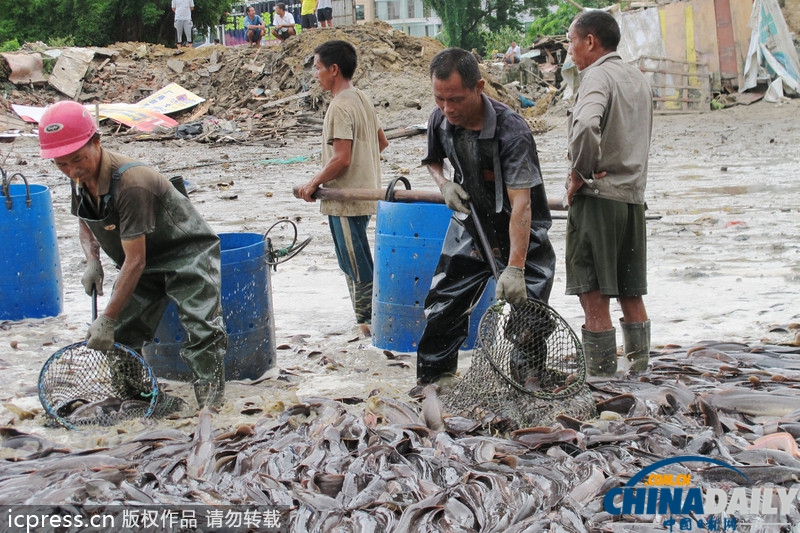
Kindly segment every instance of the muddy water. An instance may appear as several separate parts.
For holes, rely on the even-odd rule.
[[[708,338],[750,343],[790,341],[790,333],[773,327],[799,321],[797,303],[800,292],[800,261],[797,181],[800,163],[797,101],[781,107],[763,103],[696,116],[656,117],[647,194],[648,214],[660,218],[648,222],[649,295],[645,299],[653,325],[653,346],[676,344],[686,346]],[[181,174],[199,187],[191,198],[217,232],[263,232],[280,217],[296,221],[301,239],[313,235],[311,245],[272,274],[277,364],[266,381],[258,384],[229,383],[227,404],[214,424],[220,427],[253,420],[240,412],[255,405],[268,413],[307,396],[365,396],[375,390],[400,397],[414,384],[414,356],[389,359],[355,328],[347,291],[333,252],[328,226],[316,207],[292,198],[291,186],[303,183],[320,167],[318,159],[291,165],[264,165],[262,159],[307,155],[319,147],[316,136],[277,149],[254,146],[206,145],[181,141],[140,141],[124,143],[109,137],[107,146],[154,164],[168,175]],[[83,339],[92,307],[79,282],[83,267],[75,220],[68,213],[69,185],[50,163],[39,160],[34,139],[21,139],[12,146],[0,145],[6,171],[23,172],[31,181],[52,187],[64,281],[64,311],[59,317],[2,324],[0,332],[0,368],[4,377],[0,425],[12,424],[23,430],[44,431],[53,441],[90,446],[110,444],[142,429],[142,422],[132,422],[114,431],[95,430],[77,437],[62,430],[42,430],[36,383],[41,364],[59,347]],[[431,189],[432,181],[418,163],[424,153],[424,136],[393,141],[384,155],[384,181],[404,174],[416,189]],[[564,127],[536,137],[548,192],[552,198],[560,198],[567,169]],[[583,320],[577,298],[564,296],[564,219],[556,218],[550,235],[559,259],[551,303],[577,331]],[[116,273],[106,261],[106,295],[99,300],[102,311]],[[175,393],[194,400],[187,384],[166,382]],[[194,418],[157,422],[192,429]],[[459,363],[462,369],[470,363],[467,352]]]
[[[800,287],[800,257],[797,244],[797,191],[798,154],[785,145],[779,153],[760,154],[757,149],[714,151],[693,150],[689,157],[680,149],[658,148],[664,122],[656,124],[656,149],[651,158],[647,193],[648,215],[661,218],[648,221],[648,271],[649,293],[645,300],[653,325],[653,341],[656,345],[670,343],[684,344],[706,339],[726,339],[752,343],[767,336],[772,325],[796,321],[798,310],[796,303]],[[574,298],[565,297],[556,289],[551,301],[575,327],[579,327],[581,314]],[[563,250],[563,222],[555,221],[552,235],[557,248]],[[563,267],[561,263],[556,284],[563,286]],[[701,137],[696,139],[700,148],[709,141]],[[548,161],[552,168],[561,170],[564,166]]]

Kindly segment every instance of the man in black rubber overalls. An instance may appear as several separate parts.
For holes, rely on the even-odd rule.
[[[153,169],[122,155],[101,148],[95,122],[85,107],[75,102],[63,101],[48,107],[39,123],[41,157],[55,160],[57,167],[72,180],[72,213],[79,217],[79,238],[88,263],[81,281],[87,293],[102,293],[104,276],[99,254],[101,247],[120,270],[106,308],[87,329],[87,348],[108,351],[116,341],[140,352],[144,341],[151,340],[169,301],[176,303],[181,321],[188,334],[181,355],[194,375],[194,388],[198,406],[220,406],[224,401],[224,359],[227,341],[221,310],[221,270],[219,238],[186,197],[163,176]]]
[[[432,60],[430,68],[434,96],[438,107],[429,118],[427,138],[428,151],[423,161],[442,193],[448,206],[454,211],[425,305],[427,323],[418,346],[417,379],[419,384],[430,383],[457,370],[458,350],[468,336],[469,316],[477,304],[492,274],[491,261],[495,261],[501,274],[497,282],[496,297],[515,305],[523,304],[529,297],[547,302],[552,287],[555,265],[555,255],[547,234],[551,219],[533,137],[525,120],[506,106],[482,94],[484,85],[476,59],[470,52],[455,47],[439,52]],[[481,246],[473,217],[479,217],[494,253],[494,258],[486,258]],[[455,171],[452,182],[445,174],[444,159],[449,160]]]

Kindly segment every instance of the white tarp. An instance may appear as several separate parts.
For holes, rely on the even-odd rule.
[[[794,95],[800,94],[800,62],[786,23],[776,0],[755,0],[750,20],[751,38],[746,60],[744,82],[738,91],[743,92],[756,86],[759,80],[768,81],[778,78],[782,80],[784,93]]]
[[[649,9],[627,12],[619,12],[619,5],[615,5],[611,14],[615,16],[620,26],[621,34],[621,39],[617,50],[624,61],[630,62],[642,57],[648,57],[663,58],[667,57],[663,39],[661,33],[661,27],[658,9]]]

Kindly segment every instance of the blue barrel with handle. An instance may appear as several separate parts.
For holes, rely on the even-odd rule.
[[[63,290],[62,275],[53,210],[49,188],[43,185],[29,184],[20,172],[9,176],[0,168],[2,176],[2,194],[0,205],[0,301],[0,320],[17,320],[55,316],[61,313],[63,308]],[[20,178],[24,183],[10,184],[16,178]]]
[[[372,344],[377,347],[402,352],[415,352],[426,323],[424,306],[453,211],[443,204],[390,202],[380,201],[377,209],[374,262],[375,268],[373,284]],[[473,349],[481,318],[490,305],[494,304],[495,281],[492,277],[487,285],[483,295],[470,317],[469,334],[461,349]]]
[[[268,261],[268,241],[262,234],[254,233],[220,233],[222,280],[222,310],[228,338],[228,346],[225,358],[226,380],[255,379],[274,366],[276,352],[271,281]],[[142,356],[160,378],[189,381],[193,379],[192,373],[180,357],[180,351],[186,333],[180,322],[177,309],[174,303],[169,303],[157,329],[153,342],[144,343]]]

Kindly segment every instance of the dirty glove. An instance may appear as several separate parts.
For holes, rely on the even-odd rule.
[[[102,314],[90,325],[86,336],[87,342],[87,348],[100,351],[106,351],[112,348],[114,344],[114,331],[117,321]]]
[[[81,282],[87,294],[91,296],[93,287],[95,287],[98,295],[103,295],[103,285],[104,275],[102,265],[99,259],[88,260],[86,268],[82,277]]]
[[[500,276],[497,282],[495,298],[498,300],[504,300],[516,306],[524,304],[527,300],[527,292],[523,268],[508,266]]]
[[[466,214],[470,214],[470,210],[468,202],[470,197],[466,190],[460,185],[452,181],[446,181],[441,188],[441,192],[444,198],[446,204],[451,210],[461,212]]]

